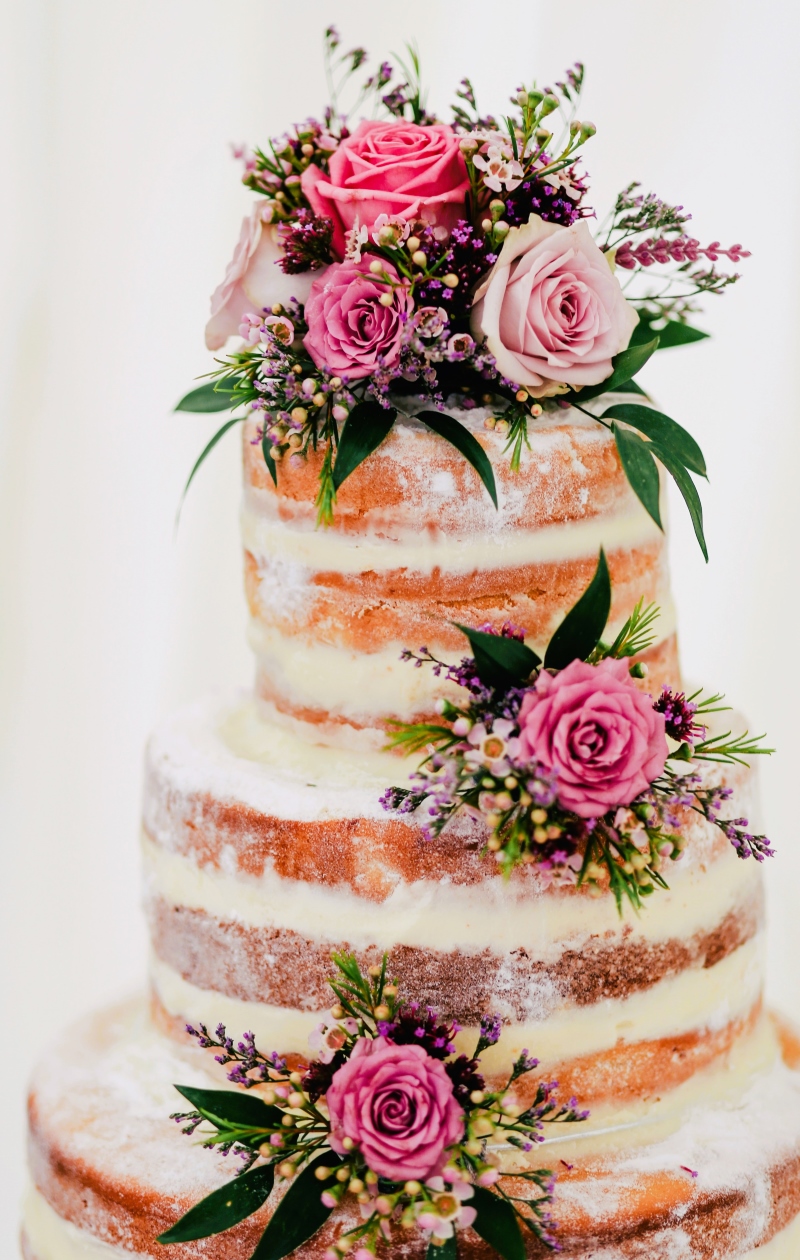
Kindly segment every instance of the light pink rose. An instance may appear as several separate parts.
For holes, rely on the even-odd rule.
[[[568,227],[546,222],[533,213],[526,224],[510,229],[492,269],[476,291],[470,322],[476,338],[484,340],[501,374],[540,397],[559,392],[565,386],[586,386],[600,383],[612,373],[612,357],[627,347],[639,316],[626,300],[608,261],[592,237],[584,219]]]
[[[614,807],[627,805],[662,772],[667,754],[664,716],[653,709],[651,698],[635,687],[624,660],[605,659],[595,666],[576,660],[555,676],[544,671],[522,701],[519,717],[520,731],[518,753],[520,760],[532,759],[557,775],[557,794],[561,806],[584,818],[599,816]]]
[[[365,120],[361,122],[353,134],[342,141],[331,157],[327,175],[315,165],[308,166],[301,176],[302,189],[317,214],[332,218],[334,225],[333,248],[340,258],[344,255],[346,234],[357,218],[361,225],[371,229],[380,215],[401,216],[410,221],[420,219],[449,228],[465,215],[469,181],[458,138],[449,126],[441,124],[426,126],[403,122],[381,122]]]
[[[430,1057],[420,1045],[397,1045],[384,1037],[358,1040],[348,1061],[335,1073],[326,1095],[331,1124],[330,1146],[339,1154],[347,1153],[342,1140],[351,1138],[372,1171],[391,1180],[426,1179],[440,1171],[448,1147],[463,1137],[464,1113],[454,1097],[453,1087],[442,1063]]]
[[[222,283],[211,297],[211,316],[206,326],[205,339],[209,350],[219,350],[230,336],[237,334],[245,313],[262,313],[264,308],[279,303],[285,303],[294,296],[300,304],[306,301],[313,279],[321,275],[320,270],[291,275],[285,274],[278,264],[283,256],[283,249],[277,233],[277,226],[269,222],[270,207],[264,202],[255,205],[249,216],[243,220],[239,241]]]
[[[352,380],[369,375],[378,365],[378,360],[389,366],[396,362],[399,354],[405,316],[414,306],[406,288],[400,285],[390,290],[385,283],[380,283],[370,274],[368,261],[333,264],[313,282],[305,308],[305,315],[309,330],[304,339],[304,345],[314,362]],[[379,299],[391,290],[394,299],[390,306],[383,305]],[[384,271],[395,280],[399,279],[392,264],[385,263]]]

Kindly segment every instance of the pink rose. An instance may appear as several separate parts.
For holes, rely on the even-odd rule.
[[[410,221],[419,219],[451,228],[465,213],[469,181],[458,138],[448,125],[423,126],[404,122],[381,122],[364,120],[355,132],[344,140],[330,158],[328,175],[312,164],[301,176],[302,189],[317,214],[330,217],[334,224],[333,248],[341,257],[345,254],[345,235],[357,218],[360,225],[371,229],[379,215],[401,216]]]
[[[445,1159],[445,1150],[463,1136],[464,1113],[454,1097],[452,1084],[441,1062],[430,1057],[420,1045],[398,1045],[381,1037],[375,1039],[361,1038],[356,1043],[350,1058],[334,1075],[325,1097],[331,1120],[330,1146],[339,1154],[347,1153],[342,1140],[351,1138],[369,1166],[378,1175],[396,1181],[427,1178],[438,1172]]]
[[[313,279],[321,274],[318,270],[288,276],[278,265],[284,253],[275,226],[269,222],[270,207],[264,202],[255,205],[249,216],[243,220],[239,241],[222,283],[211,297],[211,316],[206,326],[205,339],[209,350],[219,350],[230,336],[237,334],[245,313],[261,313],[265,307],[287,302],[293,296],[300,304],[305,302]]]
[[[631,680],[625,660],[606,659],[593,666],[577,660],[555,675],[542,672],[534,687],[524,697],[519,716],[519,758],[523,761],[529,758],[557,774],[557,791],[560,805],[584,818],[600,816],[613,807],[627,805],[662,772],[667,754],[664,716],[653,709],[651,698],[640,691]]]
[[[592,237],[584,219],[567,228],[545,222],[533,213],[526,224],[510,229],[493,268],[476,291],[471,320],[473,333],[485,342],[501,374],[540,397],[560,392],[560,387],[595,385],[612,373],[612,357],[626,348],[639,318],[632,306],[627,302],[607,260]]]
[[[304,339],[304,345],[314,362],[352,380],[369,375],[379,364],[392,365],[399,355],[405,316],[414,305],[402,283],[391,289],[387,284],[378,282],[370,273],[368,261],[346,262],[332,265],[313,282],[305,308],[305,315],[309,330]],[[399,279],[393,265],[386,263],[383,268],[394,281]],[[393,297],[392,305],[382,305],[381,298],[391,292]]]

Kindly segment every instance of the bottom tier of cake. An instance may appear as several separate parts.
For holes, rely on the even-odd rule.
[[[764,1033],[771,1050],[756,1069],[730,1066],[730,1090],[666,1115],[658,1108],[632,1125],[577,1125],[536,1147],[536,1164],[557,1171],[555,1211],[563,1254],[589,1260],[730,1260],[752,1256],[757,1260],[797,1260],[800,1242],[800,1044],[780,1022],[771,1019]],[[99,1014],[55,1046],[35,1076],[30,1099],[30,1155],[32,1186],[26,1201],[22,1242],[24,1260],[124,1260],[132,1255],[189,1260],[248,1260],[269,1216],[270,1206],[221,1236],[165,1248],[155,1239],[189,1207],[231,1177],[234,1169],[220,1154],[202,1150],[167,1117],[180,1103],[172,1084],[220,1087],[225,1080],[212,1058],[191,1044],[179,1045],[157,1033],[142,1001]],[[387,1254],[411,1258],[426,1253],[422,1235],[397,1232]],[[469,1229],[459,1237],[459,1255],[487,1260],[495,1254]],[[335,1238],[331,1224],[295,1255],[319,1257]],[[530,1256],[546,1254],[533,1245]]]

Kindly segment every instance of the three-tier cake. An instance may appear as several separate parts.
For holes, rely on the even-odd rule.
[[[243,546],[255,688],[206,698],[164,722],[148,745],[142,839],[146,911],[152,946],[148,997],[85,1020],[53,1048],[34,1076],[30,1099],[31,1187],[24,1210],[25,1260],[123,1260],[131,1255],[240,1260],[304,1256],[542,1256],[552,1247],[591,1260],[791,1260],[800,1249],[800,1041],[764,1007],[764,899],[757,859],[772,851],[746,822],[757,810],[752,740],[728,735],[737,720],[682,692],[663,523],[667,473],[676,480],[704,546],[697,488],[703,457],[687,433],[655,409],[634,377],[655,349],[700,338],[672,291],[624,297],[617,278],[675,264],[684,278],[703,251],[675,209],[625,190],[604,240],[590,236],[577,150],[595,129],[567,117],[562,145],[544,120],[573,106],[582,72],[552,90],[521,90],[509,128],[479,115],[467,83],[452,126],[431,118],[412,79],[393,87],[384,64],[371,80],[389,121],[348,126],[336,110],[245,158],[245,182],[260,193],[208,325],[212,348],[240,333],[218,376],[186,399],[198,411],[230,409],[244,427]],[[176,1126],[179,1084],[194,1109]],[[706,257],[692,284],[710,289]],[[329,988],[337,966],[353,988]],[[221,1151],[197,1149],[216,1130]]]

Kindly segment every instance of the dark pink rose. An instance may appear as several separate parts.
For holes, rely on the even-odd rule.
[[[302,188],[316,214],[330,217],[334,224],[333,249],[340,257],[344,255],[346,234],[357,218],[361,226],[372,227],[379,215],[402,216],[410,221],[421,219],[432,225],[442,225],[450,230],[465,214],[469,181],[458,138],[447,124],[424,126],[403,122],[381,122],[364,120],[354,133],[343,141],[331,156],[327,175],[316,166],[308,166],[301,176]]]
[[[337,374],[353,379],[364,377],[374,371],[379,360],[390,367],[398,359],[405,315],[412,309],[413,303],[405,287],[400,284],[393,288],[376,280],[369,271],[368,260],[330,265],[313,283],[305,307],[305,316],[309,329],[303,343],[317,367],[327,367]],[[399,279],[392,264],[385,263],[384,271],[395,280]],[[380,299],[389,293],[393,296],[392,305],[383,305]]]
[[[657,777],[663,769],[668,750],[663,715],[654,711],[651,698],[635,687],[624,660],[607,659],[594,666],[577,660],[555,676],[544,672],[524,698],[520,711],[519,759],[531,759],[557,774],[558,800],[563,807],[584,818],[602,815],[612,808],[627,805]]]
[[[476,291],[471,320],[472,330],[478,340],[484,340],[501,374],[540,397],[562,392],[565,386],[586,386],[600,383],[612,373],[612,357],[626,348],[639,318],[634,308],[628,303],[607,259],[592,237],[584,219],[566,228],[532,215],[526,224],[510,229],[494,266]]]
[[[331,1124],[330,1146],[339,1154],[347,1153],[342,1140],[350,1137],[371,1169],[382,1177],[398,1181],[413,1179],[424,1180],[441,1170],[447,1148],[463,1137],[464,1113],[454,1097],[452,1084],[441,1062],[430,1057],[420,1045],[397,1045],[381,1037],[358,1040],[348,1061],[335,1073],[326,1095]]]

